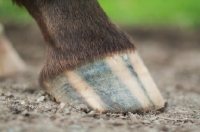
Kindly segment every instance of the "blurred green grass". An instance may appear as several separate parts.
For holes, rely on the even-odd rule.
[[[180,27],[199,28],[200,26],[200,0],[99,0],[100,3],[108,15],[115,23],[126,26],[176,26]],[[23,23],[31,23],[34,21],[33,20],[25,10],[20,8],[16,6],[13,6],[11,0],[0,0],[0,21],[6,22]]]
[[[32,23],[33,21],[33,20],[30,16],[25,10],[25,9],[20,8],[15,5],[13,5],[12,0],[0,0],[0,21],[4,23],[12,23],[21,24]]]

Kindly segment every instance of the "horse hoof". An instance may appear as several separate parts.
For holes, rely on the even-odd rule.
[[[24,71],[26,68],[25,64],[21,58],[19,56],[15,50],[12,46],[10,42],[7,39],[7,38],[2,35],[1,32],[3,32],[2,26],[0,24],[0,77],[8,76],[14,74],[14,73]]]
[[[80,104],[84,104],[93,110],[97,110],[101,112],[134,112],[138,111],[142,112],[152,110],[157,110],[163,108],[165,103],[162,96],[153,80],[152,79],[148,71],[144,65],[137,52],[129,52],[121,54],[116,54],[112,56],[109,56],[101,60],[97,60],[94,62],[78,67],[73,70],[63,73],[48,81],[44,82],[44,86],[49,94],[55,97],[58,102],[63,102],[67,103],[72,106],[75,106]]]

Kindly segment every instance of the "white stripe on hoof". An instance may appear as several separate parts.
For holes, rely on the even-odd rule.
[[[121,57],[122,56],[116,55],[115,56],[106,58],[106,62],[111,68],[115,74],[120,80],[130,91],[133,97],[137,99],[141,105],[144,111],[149,109],[149,108],[151,105],[148,99],[145,95],[143,90],[141,88],[134,76],[131,73],[124,63]]]
[[[91,109],[102,111],[100,112],[104,112],[106,107],[105,106],[101,99],[100,98],[93,89],[93,88],[88,85],[87,82],[86,82],[76,73],[72,71],[67,71],[66,73],[68,80],[71,85],[82,97],[88,104],[88,105],[93,108]]]
[[[138,75],[138,76],[140,79],[150,98],[153,102],[155,106],[155,109],[159,109],[164,107],[164,104],[165,102],[161,94],[153,80],[149,73],[147,69],[137,52],[133,52],[128,54],[128,58],[130,59],[131,63]]]

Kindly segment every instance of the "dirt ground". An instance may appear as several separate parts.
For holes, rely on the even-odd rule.
[[[9,78],[0,78],[0,131],[3,132],[82,132],[105,132],[109,131],[124,132],[139,132],[137,131],[144,132],[186,132],[190,131],[195,132],[200,132],[200,31],[194,31],[175,29],[150,29],[140,28],[128,29],[127,31],[134,39],[140,54],[157,84],[168,104],[168,108],[163,113],[157,112],[152,112],[141,114],[135,114],[131,113],[123,114],[114,114],[110,113],[104,114],[99,114],[92,111],[87,113],[78,108],[72,108],[61,103],[62,104],[57,103],[40,88],[37,82],[37,76],[41,68],[45,53],[45,47],[43,39],[39,30],[35,25],[22,27],[10,25],[6,26],[6,34],[27,64],[29,70],[24,73],[21,73]]]

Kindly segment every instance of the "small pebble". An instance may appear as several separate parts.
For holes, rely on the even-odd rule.
[[[121,116],[119,115],[121,114],[112,114],[111,116],[116,118],[117,117]]]
[[[14,104],[19,104],[20,102],[20,100],[16,100],[15,99]]]
[[[24,105],[25,103],[24,99],[22,102],[21,100],[21,104]]]
[[[71,113],[69,109],[65,109],[64,113],[67,115],[69,115]]]
[[[32,105],[27,106],[32,109],[36,108]]]
[[[122,116],[118,116],[122,119],[126,119],[128,117]]]
[[[45,112],[50,111],[51,111],[52,107],[51,109],[51,106],[46,106],[45,108]]]
[[[62,110],[66,105],[66,104],[62,102],[61,104],[60,102],[59,109]]]
[[[45,96],[42,96],[38,98],[37,101],[38,102],[43,102],[45,100]]]
[[[87,115],[87,116],[92,117],[94,117],[95,113],[95,111],[90,111]]]
[[[65,109],[64,113],[67,115],[69,115],[71,113],[69,109]]]
[[[143,124],[150,124],[151,122],[147,120],[142,121]]]
[[[157,117],[151,117],[150,120],[153,121],[157,120],[159,118]]]
[[[44,96],[45,94],[45,90],[44,92],[43,90],[39,92],[40,97],[41,96]]]
[[[130,113],[129,112],[130,119],[133,121],[137,121],[138,119],[137,118],[134,114]]]

